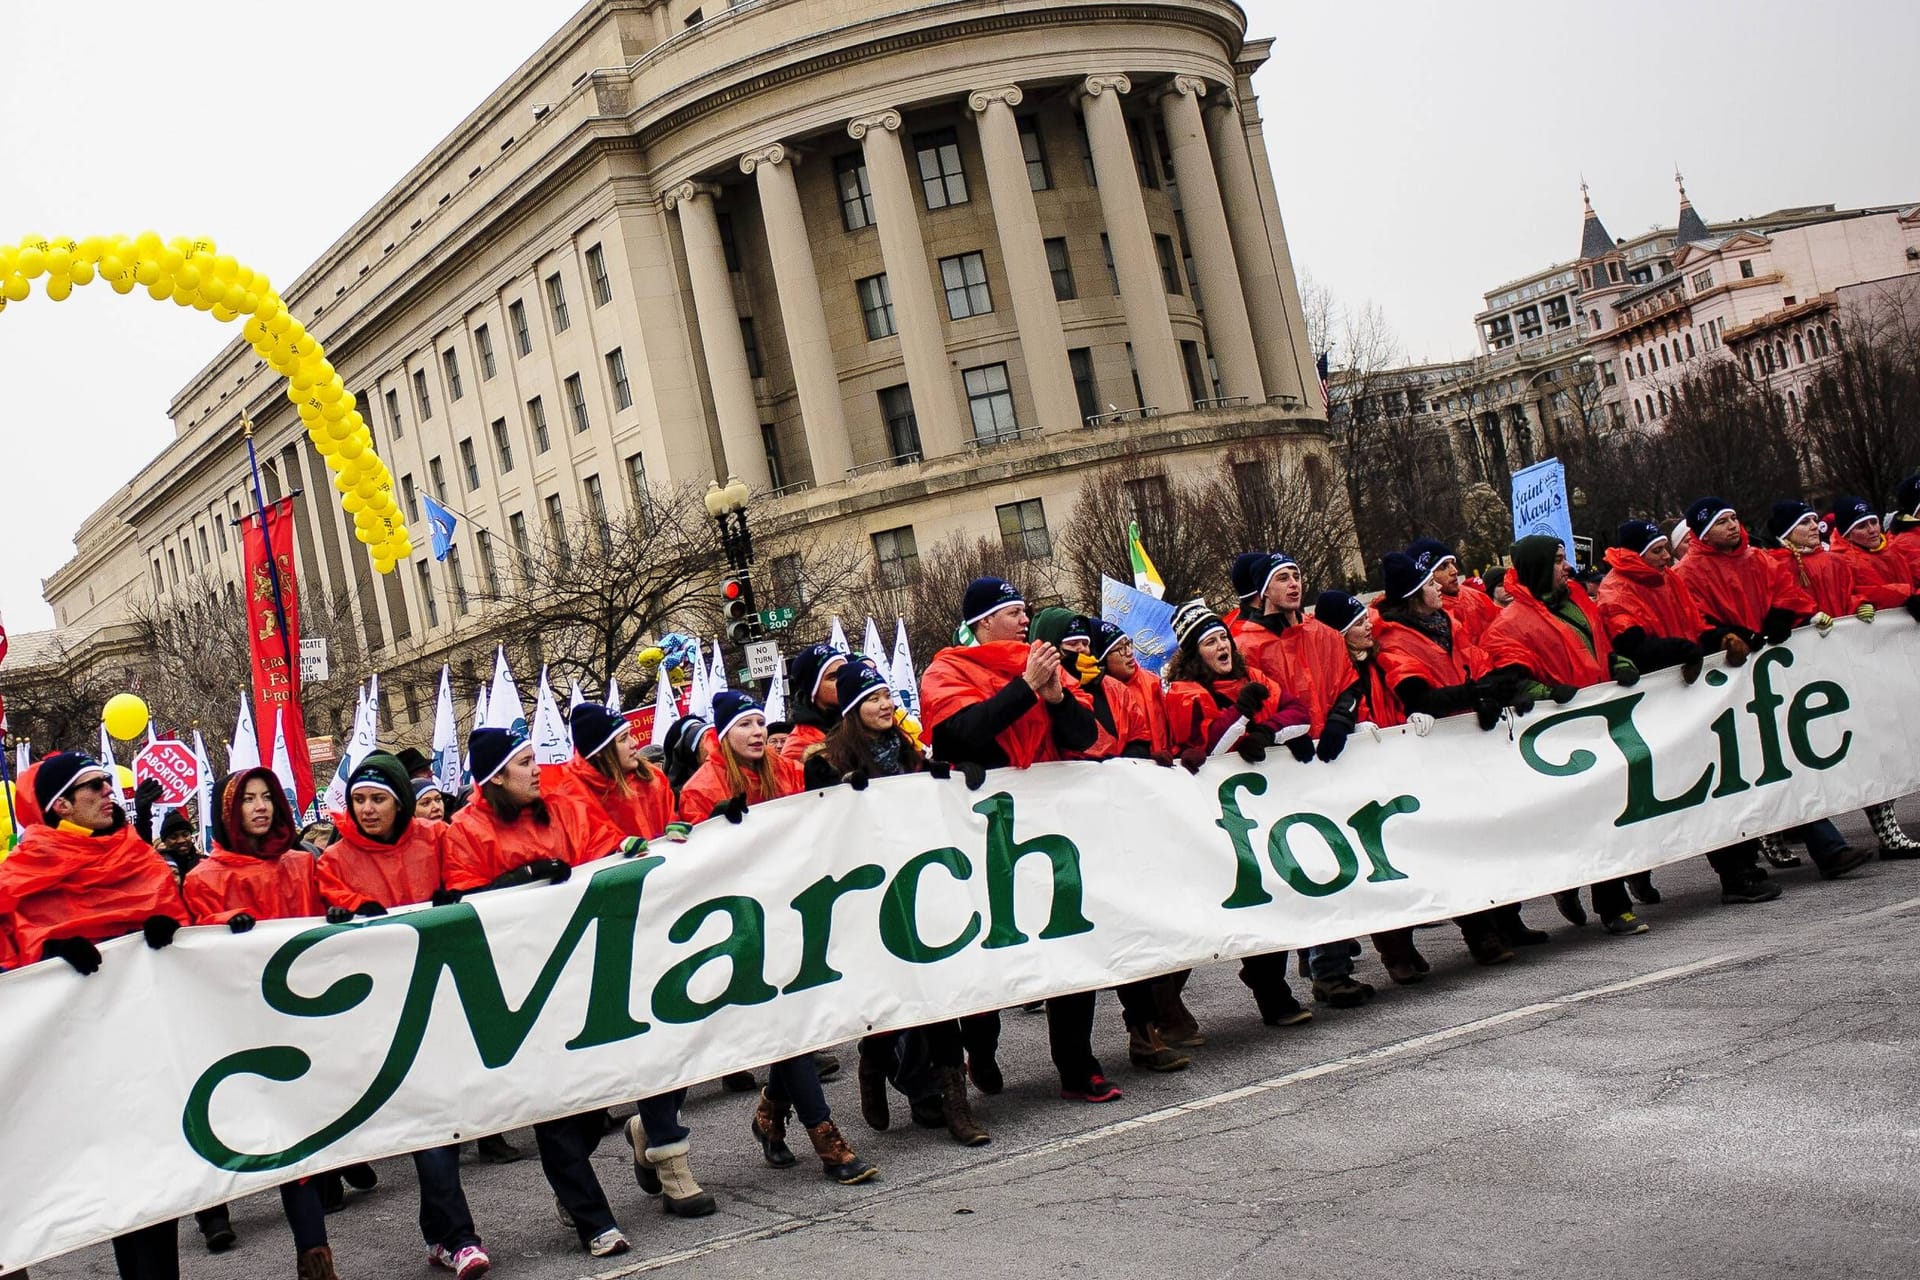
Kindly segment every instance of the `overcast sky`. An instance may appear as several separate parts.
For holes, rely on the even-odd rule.
[[[1410,358],[1440,359],[1473,350],[1472,316],[1491,287],[1571,256],[1578,246],[1582,173],[1609,231],[1622,237],[1674,219],[1676,161],[1699,211],[1711,221],[1798,204],[1862,205],[1920,199],[1911,57],[1920,44],[1920,7],[1909,0],[1749,0],[1741,5],[1397,0],[1364,4],[1244,0],[1253,34],[1277,37],[1274,57],[1257,84],[1295,263],[1344,302],[1380,304]],[[8,61],[0,82],[0,238],[141,231],[205,236],[286,286],[579,7],[575,0],[525,0],[476,8],[352,0],[288,9],[251,0],[193,0],[155,21],[151,6],[111,0],[88,7],[91,29],[124,32],[107,62],[55,39]],[[52,625],[39,582],[72,556],[72,533],[171,439],[167,403],[237,331],[204,315],[94,285],[55,306],[40,293],[0,315],[0,385],[5,395],[0,612],[15,633]]]

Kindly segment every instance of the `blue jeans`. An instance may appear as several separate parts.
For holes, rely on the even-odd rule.
[[[811,1128],[832,1118],[811,1054],[804,1054],[775,1064],[769,1070],[767,1095],[775,1104],[791,1103],[802,1126]]]
[[[1318,982],[1353,974],[1353,959],[1361,953],[1361,947],[1356,939],[1313,946],[1307,952],[1307,961],[1310,977]]]
[[[1784,837],[1804,842],[1811,857],[1817,860],[1831,857],[1847,847],[1846,841],[1831,820],[1823,819],[1796,827],[1782,833]]]
[[[672,1145],[686,1140],[691,1132],[681,1123],[680,1113],[688,1093],[687,1089],[682,1088],[640,1100],[637,1105],[638,1113],[645,1135],[647,1147],[654,1148]]]
[[[608,1199],[592,1168],[591,1157],[605,1131],[605,1110],[595,1110],[533,1125],[541,1166],[557,1200],[573,1219],[580,1242],[584,1245],[616,1224]]]
[[[419,1221],[424,1241],[430,1246],[438,1245],[453,1253],[466,1246],[480,1244],[459,1176],[459,1143],[415,1152],[412,1156],[420,1188]]]

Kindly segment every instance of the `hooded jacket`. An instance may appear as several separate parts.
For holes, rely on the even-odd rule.
[[[1126,684],[1131,708],[1130,717],[1137,717],[1136,723],[1144,723],[1153,756],[1164,757],[1172,752],[1172,741],[1165,708],[1165,689],[1159,676],[1136,664],[1134,675]]]
[[[1611,571],[1599,586],[1597,601],[1600,616],[1611,639],[1638,627],[1649,638],[1681,639],[1698,642],[1709,628],[1686,582],[1672,571],[1655,568],[1639,553],[1623,547],[1614,547],[1604,554]]]
[[[1197,747],[1211,753],[1236,721],[1242,718],[1235,704],[1240,692],[1250,684],[1266,687],[1268,695],[1253,723],[1275,732],[1310,723],[1306,705],[1286,692],[1265,674],[1249,666],[1242,678],[1228,676],[1206,681],[1179,680],[1172,683],[1165,698],[1173,749],[1184,753]]]
[[[617,786],[590,761],[576,754],[562,764],[540,766],[543,794],[565,794],[598,809],[623,837],[638,837],[651,841],[663,835],[668,824],[675,820],[675,795],[663,769],[650,767],[648,781],[642,781],[637,773],[629,780],[629,793],[623,796]]]
[[[260,920],[323,915],[326,905],[318,890],[314,854],[297,845],[293,812],[274,772],[263,767],[229,775],[215,785],[214,849],[183,878],[182,894],[196,924],[227,923],[242,912]],[[265,779],[273,808],[273,821],[266,835],[255,841],[241,835],[240,800],[248,781]]]
[[[734,792],[727,776],[724,747],[714,752],[683,788],[679,800],[679,820],[689,824],[696,824],[709,818],[720,805],[732,799]],[[746,801],[749,806],[771,799],[797,793],[804,788],[802,767],[782,757],[769,753],[775,776],[775,787],[772,795],[764,794],[758,778],[753,772],[745,772]]]
[[[1375,642],[1375,659],[1396,699],[1411,709],[1420,709],[1419,700],[1409,701],[1408,682],[1418,682],[1427,692],[1465,687],[1484,672],[1485,659],[1478,649],[1461,642],[1448,617],[1449,634],[1453,639],[1452,648],[1444,647],[1423,629],[1376,611],[1372,625]],[[1431,715],[1449,714],[1469,708],[1469,699],[1454,699],[1461,705],[1430,710]]]
[[[1462,582],[1454,595],[1442,594],[1441,603],[1443,609],[1453,621],[1456,637],[1470,646],[1480,647],[1485,631],[1503,611],[1489,594]]]
[[[442,860],[444,887],[461,892],[485,888],[500,877],[541,859],[553,859],[575,866],[597,859],[614,851],[624,839],[600,810],[570,794],[543,795],[537,807],[529,806],[508,822],[492,808],[483,790],[477,790],[471,801],[447,824]]]
[[[1612,648],[1597,609],[1579,582],[1570,580],[1565,587],[1567,603],[1586,619],[1586,635],[1538,596],[1530,584],[1510,573],[1507,588],[1514,600],[1486,632],[1484,651],[1493,667],[1521,666],[1541,684],[1585,687],[1609,681]]]
[[[1843,536],[1833,537],[1830,554],[1840,558],[1853,572],[1855,591],[1860,601],[1874,605],[1876,609],[1900,607],[1916,594],[1915,575],[1912,562],[1883,535],[1878,546],[1871,550],[1861,548]],[[1853,606],[1840,610],[1826,610],[1834,614],[1850,612]]]
[[[1228,625],[1247,665],[1267,676],[1274,684],[1296,697],[1308,709],[1312,734],[1320,734],[1336,698],[1351,681],[1351,665],[1344,641],[1337,631],[1307,614],[1300,622],[1288,624],[1276,614],[1248,615],[1243,612],[1237,623]]]
[[[1106,677],[1090,654],[1084,656],[1067,652],[1061,647],[1078,615],[1068,609],[1053,607],[1041,610],[1032,620],[1031,635],[1053,646],[1062,661],[1062,680],[1076,685],[1086,696],[1097,726],[1094,744],[1084,749],[1065,753],[1068,760],[1101,760],[1126,754],[1131,746],[1134,755],[1150,755],[1149,735],[1143,726],[1139,732],[1133,727],[1130,694],[1123,685]]]
[[[379,842],[362,831],[353,815],[350,787],[347,811],[330,814],[339,838],[317,862],[317,884],[327,904],[353,910],[370,901],[386,908],[429,901],[442,882],[442,857],[446,831],[445,824],[415,817],[415,796],[405,768],[395,756],[374,752],[355,771],[374,769],[396,794],[398,805],[393,838]]]
[[[1818,608],[1810,595],[1788,577],[1785,567],[1750,545],[1744,526],[1735,548],[1722,550],[1697,537],[1692,540],[1692,550],[1673,571],[1687,585],[1708,625],[1732,627],[1750,639],[1764,631],[1770,612],[1791,617],[1790,626],[1806,621]]]
[[[1037,762],[1066,759],[1074,751],[1084,752],[1096,743],[1099,728],[1091,710],[1091,698],[1064,672],[1062,682],[1066,695],[1057,703],[1047,704],[1024,680],[1030,647],[1016,640],[945,648],[936,654],[921,681],[923,719],[934,758],[953,763],[976,763],[984,767],[1026,767]]]
[[[105,833],[89,833],[68,823],[53,827],[38,823],[25,828],[22,842],[0,866],[0,965],[11,967],[40,961],[45,941],[55,938],[81,938],[97,943],[138,931],[147,919],[158,914],[184,923],[190,918],[169,866],[124,823]]]
[[[1806,552],[1785,546],[1764,549],[1764,554],[1783,568],[1788,578],[1810,596],[1819,610],[1835,617],[1852,613],[1865,599],[1857,581],[1854,565],[1847,558],[1822,545]],[[1868,601],[1882,608],[1879,601]]]

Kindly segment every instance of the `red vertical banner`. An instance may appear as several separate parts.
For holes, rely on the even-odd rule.
[[[275,711],[281,714],[299,807],[304,810],[314,797],[311,763],[300,698],[298,590],[294,563],[292,498],[283,498],[266,508],[264,531],[258,516],[249,516],[242,523],[244,562],[247,590],[246,608],[256,721],[263,760],[272,760]]]

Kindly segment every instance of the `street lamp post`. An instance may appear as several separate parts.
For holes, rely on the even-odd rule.
[[[751,495],[747,485],[736,476],[730,476],[723,487],[718,481],[710,482],[703,504],[716,523],[730,576],[722,586],[723,604],[722,633],[739,651],[739,659],[743,667],[750,666],[746,653],[747,642],[758,634],[751,577],[753,556],[752,539],[747,513]]]

